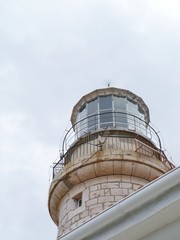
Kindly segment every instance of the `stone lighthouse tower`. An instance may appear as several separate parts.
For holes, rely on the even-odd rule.
[[[74,107],[72,112],[71,119],[72,126],[67,132],[64,138],[62,148],[60,159],[53,167],[53,178],[50,186],[48,204],[50,214],[53,221],[58,227],[58,235],[57,239],[61,239],[63,235],[76,228],[114,204],[131,194],[135,191],[173,168],[173,164],[169,162],[162,149],[160,139],[156,131],[151,127],[148,107],[140,97],[127,90],[109,87],[104,89],[98,89],[82,97]]]

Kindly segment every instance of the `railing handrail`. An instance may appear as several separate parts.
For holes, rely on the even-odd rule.
[[[133,117],[135,119],[139,120],[142,124],[142,126],[146,126],[146,131],[149,130],[149,133],[154,134],[156,136],[157,140],[156,139],[155,144],[157,144],[160,146],[156,146],[160,149],[162,149],[161,141],[159,136],[153,127],[141,118],[133,114],[121,111],[106,111],[108,112],[93,114],[88,116],[78,121],[73,125],[72,125],[66,133],[63,140],[62,147],[61,151],[64,156],[65,152],[65,142],[67,141],[68,144],[68,135],[70,139],[71,133],[72,131],[74,135],[78,139],[77,135],[78,133],[77,131],[75,134],[75,127],[79,125],[81,123],[90,118],[98,116],[97,117],[104,115],[108,113],[114,113],[123,114],[127,116]],[[153,140],[147,137],[149,136],[146,135],[141,133],[144,137],[148,138],[148,139],[153,141],[154,139],[153,137]],[[115,127],[117,129],[122,130],[122,128],[118,127],[119,128]],[[123,125],[123,122],[119,122],[117,123],[122,123]],[[138,131],[136,132],[140,134],[140,132]],[[104,124],[108,123],[110,122],[106,122]],[[136,125],[133,126],[137,127]],[[66,152],[68,149],[67,147]],[[140,129],[143,130],[143,128]],[[129,118],[128,120],[130,120]],[[87,131],[86,133],[88,133]],[[71,144],[70,145],[71,147]]]
[[[155,155],[154,153],[158,154],[158,159],[168,166],[168,167],[173,168],[174,166],[167,158],[163,151],[161,149],[155,148],[152,147],[145,143],[134,137],[128,137],[129,138],[133,139],[136,142],[147,148],[143,152],[139,151],[142,153],[149,156],[147,153],[148,151],[148,149],[152,151],[153,155]],[[60,168],[62,169],[65,163],[65,159],[67,160],[66,158],[70,158],[71,160],[71,155],[74,152],[73,145],[72,148],[69,148],[64,155],[61,155],[60,160],[56,163],[53,166],[53,178],[60,169]],[[82,142],[84,143],[88,143],[88,142],[93,140],[93,137],[92,139],[88,138],[83,138],[86,140]],[[138,151],[138,147],[136,150],[134,149],[133,148],[133,143],[132,145],[132,149],[129,150],[136,151]],[[109,137],[118,137],[116,136],[112,136],[110,133]],[[121,139],[126,138],[128,138],[124,136],[125,137],[120,136]],[[68,153],[70,156],[70,157],[68,157]],[[92,135],[89,136],[93,136],[93,133]]]

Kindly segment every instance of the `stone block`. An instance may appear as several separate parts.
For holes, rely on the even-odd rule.
[[[66,215],[62,218],[61,219],[61,225],[63,225],[63,227],[68,220],[68,215]]]
[[[129,195],[135,192],[133,189],[128,189],[128,193]]]
[[[76,186],[72,189],[69,191],[69,195],[71,199],[72,198],[81,192],[83,192],[85,189],[85,185],[86,184],[82,183]]]
[[[150,181],[154,180],[163,174],[159,171],[155,169],[151,169],[151,172],[150,172],[148,180]]]
[[[90,186],[90,191],[95,191],[100,189],[101,187],[101,185],[99,184],[97,184],[93,186]]]
[[[124,196],[119,195],[118,197],[116,194],[115,198],[115,202],[122,201],[120,200],[124,199]]]
[[[105,203],[104,204],[104,209],[106,209],[112,206],[113,205],[115,204],[112,202],[107,202]]]
[[[70,220],[66,222],[64,226],[66,229],[70,227],[72,223],[71,220]]]
[[[89,213],[87,209],[86,211],[85,211],[81,213],[80,214],[80,219],[83,219],[87,217]]]
[[[123,183],[120,184],[121,188],[128,188],[126,189],[130,188],[128,189],[132,188],[132,183],[121,182]]]
[[[110,202],[114,202],[114,196],[101,196],[103,197],[98,197],[98,203],[103,203]]]
[[[101,187],[104,189],[110,188],[108,189],[115,188],[119,188],[119,182],[108,182],[110,183],[105,183],[101,184]]]
[[[72,224],[71,225],[69,228],[69,230],[72,230],[78,226],[78,222],[75,222]]]
[[[109,183],[110,182],[120,182],[121,180],[121,175],[111,175],[107,177]]]
[[[111,194],[110,189],[104,189],[104,194],[105,196],[109,196]]]
[[[121,160],[115,160],[113,161],[114,165],[113,163],[114,167],[113,165],[114,170],[114,174],[116,174],[120,175],[122,172],[122,164]]]
[[[127,161],[123,160],[122,163],[122,174],[125,175],[129,175],[129,177],[132,173],[132,169],[133,163],[131,161]]]
[[[149,179],[150,171],[150,167],[143,164],[138,163],[134,163],[133,165],[133,169],[132,174],[133,176],[137,176],[143,179]]]
[[[117,196],[118,195],[123,196],[127,196],[128,194],[128,190],[126,189],[117,189],[113,188],[115,189],[111,189],[111,195],[113,195]]]
[[[97,198],[93,198],[95,199],[92,199],[86,202],[86,205],[87,207],[90,206],[97,204],[98,200],[97,202]]]
[[[142,187],[142,185],[137,184],[133,184],[133,190],[135,190],[135,191]]]
[[[88,216],[84,218],[79,220],[77,224],[78,224],[78,226],[84,223],[90,219],[92,217]]]
[[[101,212],[102,210],[103,212],[103,204],[96,204],[98,205],[90,206],[89,208],[89,212],[90,216],[96,215],[97,214]]]
[[[94,167],[91,163],[91,165],[82,166],[82,168],[79,168],[76,173],[77,173],[78,178],[82,181],[84,181],[90,179],[97,177],[96,176],[94,168]]]
[[[83,190],[82,197],[82,201],[84,202],[88,201],[90,197],[89,194],[89,188],[87,188],[84,192]]]
[[[121,181],[124,182],[131,182],[131,176],[123,175],[121,177]]]
[[[76,222],[80,219],[80,215],[78,214],[76,215],[72,218],[72,225],[75,221]]]
[[[99,162],[94,164],[94,165],[96,176],[108,175],[112,175],[113,173],[113,162],[111,161],[105,161],[103,162]]]
[[[137,177],[132,176],[131,175],[130,180],[133,184],[136,183],[134,184],[144,185],[148,183],[150,181]]]
[[[90,199],[92,199],[102,196],[104,196],[104,189],[100,189],[100,190],[90,192]]]
[[[101,176],[103,177],[99,177],[92,179],[91,179],[85,182],[85,186],[87,187],[98,184],[102,183],[107,182],[107,176]]]

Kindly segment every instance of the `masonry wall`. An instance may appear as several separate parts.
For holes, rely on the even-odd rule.
[[[101,212],[115,203],[121,200],[127,196],[143,186],[148,183],[148,181],[137,177],[122,175],[111,175],[109,176],[104,176],[89,180],[82,183],[76,186],[72,189],[64,196],[59,205],[59,225],[58,236],[64,235],[66,233],[87,221],[94,216]]]

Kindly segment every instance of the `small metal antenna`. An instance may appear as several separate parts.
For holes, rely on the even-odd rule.
[[[108,87],[112,86],[111,85],[110,81],[108,81],[107,84]]]
[[[105,83],[107,87],[111,87],[111,82],[108,78],[107,80],[106,78]]]

